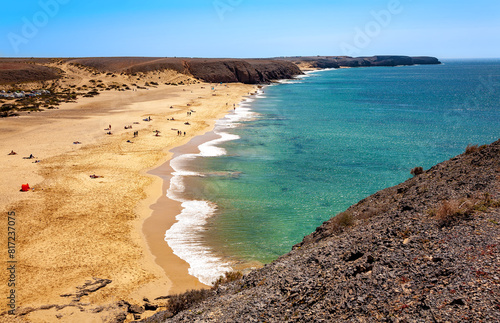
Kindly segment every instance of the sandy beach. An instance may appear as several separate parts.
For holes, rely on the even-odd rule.
[[[146,296],[152,303],[162,304],[154,298],[205,286],[187,273],[188,265],[173,254],[162,237],[181,209],[177,202],[158,200],[167,190],[161,174],[147,172],[167,162],[171,156],[170,150],[212,129],[216,120],[222,117],[247,94],[254,91],[254,86],[241,84],[213,85],[201,83],[181,86],[161,85],[152,88],[123,92],[104,92],[96,98],[80,98],[77,103],[65,103],[58,109],[22,115],[18,117],[0,119],[0,163],[2,167],[3,180],[0,189],[0,206],[4,214],[15,212],[16,306],[19,312],[30,312],[22,317],[33,322],[100,322],[112,317],[118,301],[124,300],[130,303],[142,305]],[[78,295],[85,283],[92,291],[87,295]],[[33,190],[20,193],[21,185],[28,183]],[[4,282],[9,280],[9,272],[1,271],[1,277]],[[0,312],[8,311],[7,302],[1,302]],[[8,232],[8,221],[2,221],[1,230]],[[2,284],[2,296],[8,293],[8,284]],[[6,263],[8,254],[5,250],[2,258]],[[18,155],[8,155],[12,149]],[[31,155],[36,158],[23,159]]]

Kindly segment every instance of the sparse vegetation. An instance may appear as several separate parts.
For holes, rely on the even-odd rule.
[[[469,144],[466,148],[465,153],[466,155],[474,153],[479,151],[486,147],[486,145],[479,146],[477,145],[471,145]]]
[[[468,213],[467,208],[462,204],[458,201],[454,200],[450,201],[445,199],[433,212],[438,223],[438,226],[443,227],[449,226],[453,223],[465,217]]]
[[[204,289],[202,290],[191,290],[181,294],[172,295],[169,300],[166,306],[167,310],[174,314],[174,315],[202,301],[214,292],[211,290]]]
[[[420,167],[416,167],[412,169],[411,168],[410,174],[414,176],[419,176],[417,175],[423,174],[424,170],[423,171],[423,167],[418,166]]]
[[[244,276],[243,275],[241,272],[237,271],[233,271],[229,272],[226,272],[224,276],[221,276],[214,282],[213,289],[217,289],[220,285],[239,280],[240,279]]]
[[[85,97],[91,97],[101,94],[95,89],[92,90],[88,92],[88,93],[83,96]]]
[[[489,194],[485,193],[481,198],[477,199],[448,200],[443,201],[437,208],[430,211],[430,215],[435,217],[440,227],[444,227],[453,225],[456,222],[470,217],[475,211],[480,212],[486,212],[491,207],[500,207],[500,200],[492,200]]]
[[[340,233],[344,231],[345,231],[345,229],[354,225],[355,221],[354,217],[350,211],[346,211],[339,214],[330,220],[331,225],[333,230],[333,232]]]

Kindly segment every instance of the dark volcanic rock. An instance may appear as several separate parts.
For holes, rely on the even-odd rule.
[[[299,66],[303,64],[312,68],[328,68],[351,67],[389,66],[413,65],[418,64],[424,65],[425,64],[442,64],[436,57],[415,57],[391,55],[377,55],[379,56],[365,57],[333,56],[303,57],[289,57],[275,58],[279,60],[295,62]]]
[[[267,83],[273,80],[285,79],[289,79],[302,73],[297,66],[290,62],[286,62],[266,60],[221,60],[213,61],[185,60],[184,65],[191,75],[206,82],[224,82],[222,83],[239,82],[249,84]]]
[[[414,64],[425,65],[425,64],[429,65],[434,64],[441,64],[441,63],[437,58],[433,57],[427,57],[423,56],[421,57],[412,57],[413,61]]]
[[[498,233],[500,229],[500,140],[488,146],[471,153],[463,154],[440,164],[397,186],[383,190],[361,201],[338,216],[352,218],[351,222],[330,219],[289,252],[272,263],[250,273],[240,280],[220,287],[215,294],[199,304],[168,319],[171,313],[157,314],[158,321],[177,322],[409,322],[452,322],[497,321],[500,316],[500,244]],[[449,217],[452,221],[441,224],[442,217]]]

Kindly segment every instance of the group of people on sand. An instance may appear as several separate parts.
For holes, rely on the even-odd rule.
[[[31,154],[27,157],[23,157],[23,159],[37,159],[32,163],[38,163],[42,161],[40,160],[39,160],[34,156],[32,155],[34,154]],[[17,155],[17,153],[15,151],[11,150],[11,152],[7,154],[10,155]]]
[[[182,135],[186,136],[186,132],[183,132],[179,130],[178,129],[177,134],[178,136],[182,136]]]

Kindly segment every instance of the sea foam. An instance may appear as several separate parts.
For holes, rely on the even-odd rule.
[[[223,131],[239,126],[241,122],[253,119],[257,114],[250,109],[250,104],[256,99],[262,97],[263,91],[259,91],[256,95],[241,102],[235,110],[216,122],[214,133],[220,137],[204,143],[198,146],[200,152],[196,154],[185,154],[178,156],[171,160],[170,164],[174,171],[170,182],[170,186],[167,192],[167,197],[182,203],[182,212],[175,217],[177,221],[165,234],[165,240],[176,255],[187,262],[190,266],[189,273],[199,279],[202,283],[210,285],[224,273],[232,270],[231,264],[215,254],[213,250],[205,244],[201,237],[208,219],[214,215],[218,207],[213,202],[200,200],[188,200],[184,195],[185,190],[184,179],[190,176],[206,176],[207,174],[189,171],[186,167],[187,162],[197,158],[222,156],[227,154],[226,150],[218,145],[225,142],[239,139],[239,136]]]

